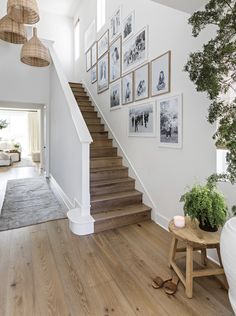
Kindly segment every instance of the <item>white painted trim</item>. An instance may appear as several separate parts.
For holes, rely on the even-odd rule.
[[[57,193],[60,197],[63,202],[66,206],[69,211],[71,209],[74,208],[74,206],[71,200],[70,199],[63,190],[57,182],[52,175],[51,173],[49,179],[49,180],[52,187]]]
[[[83,216],[80,208],[75,208],[77,209],[71,209],[67,214],[67,216],[69,220],[69,226],[71,231],[75,234],[80,236],[92,234],[94,233],[94,220],[92,216],[90,215]]]

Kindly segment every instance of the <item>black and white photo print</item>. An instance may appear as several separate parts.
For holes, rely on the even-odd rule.
[[[110,47],[110,52],[109,50],[110,57],[109,55],[110,67],[110,82],[114,82],[116,80],[120,78],[121,74],[121,37],[119,37]]]
[[[109,31],[107,30],[98,41],[97,46],[97,59],[98,59],[104,54],[108,51],[109,47]]]
[[[97,73],[97,87],[98,93],[100,93],[108,89],[109,87],[109,74],[108,67],[109,69],[109,64],[108,59],[109,61],[108,54],[107,52],[102,58],[98,60],[97,68],[98,66]]]
[[[149,103],[144,104],[137,106],[131,106],[129,109],[129,117],[128,124],[129,136],[153,137],[155,137],[156,132],[155,123],[156,118],[155,107],[155,102],[151,102]]]
[[[148,47],[147,39],[148,27],[145,27],[139,32],[123,43],[122,56],[122,72],[125,73],[131,69],[138,66],[146,60],[148,56]]]
[[[159,132],[159,145],[162,147],[181,148],[182,146],[182,94],[174,96],[161,100],[158,100],[158,110]]]
[[[86,54],[86,69],[87,73],[91,68],[92,66],[91,63],[91,49],[89,49]]]
[[[119,7],[115,12],[113,16],[111,17],[110,24],[110,42],[111,42],[116,39],[117,36],[121,34],[121,7]]]
[[[133,35],[135,27],[135,11],[133,11],[124,19],[122,27],[122,31],[123,41],[127,40],[129,37]]]
[[[148,98],[149,96],[149,64],[146,64],[142,66],[134,71],[134,97],[135,101],[137,101]]]
[[[97,66],[96,64],[93,68],[92,66],[91,73],[91,82],[92,84],[96,82],[97,80]]]
[[[92,68],[95,64],[96,66],[97,60],[97,42],[95,42],[92,47],[91,50],[91,58]]]
[[[110,110],[112,110],[119,109],[121,106],[121,83],[119,79],[118,81],[117,81],[111,85],[110,86]]]
[[[155,59],[151,62],[151,94],[152,96],[156,96],[170,92],[170,81],[171,81],[170,77],[171,57],[171,52],[169,51]]]
[[[133,72],[126,75],[122,78],[122,103],[123,105],[131,103],[134,101],[133,92]]]

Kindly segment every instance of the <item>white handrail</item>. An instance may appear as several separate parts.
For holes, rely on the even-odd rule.
[[[50,52],[52,61],[59,79],[64,94],[67,101],[67,105],[68,105],[70,110],[72,119],[74,123],[74,125],[78,134],[79,139],[81,143],[90,143],[93,141],[90,134],[88,129],[81,112],[75,99],[69,84],[63,71],[59,61],[52,44],[48,41],[43,41],[47,43],[46,44]]]

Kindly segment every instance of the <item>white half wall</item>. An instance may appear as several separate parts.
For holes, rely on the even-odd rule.
[[[179,201],[180,197],[185,191],[187,187],[197,182],[202,182],[208,176],[216,171],[216,152],[212,138],[215,127],[210,125],[206,120],[209,102],[205,94],[196,92],[194,85],[190,81],[187,73],[182,71],[190,52],[201,48],[203,38],[194,39],[191,34],[191,28],[187,23],[188,14],[158,4],[152,1],[142,0],[123,0],[119,1],[108,0],[106,10],[106,24],[97,36],[98,40],[109,26],[109,18],[118,6],[122,4],[123,18],[135,9],[135,17],[136,31],[142,29],[145,25],[149,25],[149,61],[171,49],[172,56],[171,79],[171,93],[162,97],[166,97],[179,92],[183,93],[183,149],[159,148],[157,138],[128,137],[128,106],[123,106],[121,110],[109,111],[109,90],[98,96],[96,83],[92,85],[90,77],[91,73],[85,71],[84,38],[81,36],[81,57],[76,64],[76,81],[84,81],[88,87],[95,101],[98,105],[105,119],[111,127],[117,140],[121,145],[127,157],[137,173],[154,203],[154,218],[161,224],[166,227],[167,223],[174,215],[183,213],[183,206]],[[84,34],[89,24],[96,15],[96,0],[85,0],[80,3],[75,19],[79,17],[80,21],[81,34]],[[229,185],[226,198],[232,199],[235,194],[230,192],[235,192],[235,188]],[[144,101],[145,102],[161,99],[160,97]],[[140,101],[133,104],[140,104],[144,102]]]

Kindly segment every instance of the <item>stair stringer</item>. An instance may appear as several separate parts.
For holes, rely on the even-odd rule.
[[[139,176],[138,173],[132,163],[121,144],[118,140],[116,135],[111,126],[108,122],[100,109],[99,105],[96,103],[93,94],[85,82],[82,80],[81,82],[84,87],[86,90],[91,102],[96,109],[109,134],[109,137],[113,139],[114,146],[115,145],[118,149],[119,153],[123,158],[123,165],[129,168],[129,176],[135,179],[136,183],[136,188],[137,190],[142,192],[143,194],[143,202],[147,205],[148,205],[152,208],[151,215],[152,220],[160,224],[161,221],[160,216],[157,211],[157,206],[156,206],[143,182]]]

